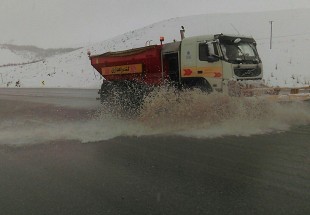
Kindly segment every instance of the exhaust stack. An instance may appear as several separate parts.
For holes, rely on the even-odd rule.
[[[184,26],[181,26],[180,32],[181,38],[182,41],[185,37],[185,31]]]

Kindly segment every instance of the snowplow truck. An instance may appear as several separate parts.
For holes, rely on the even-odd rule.
[[[99,94],[102,102],[107,99],[116,91],[120,94],[128,92],[138,104],[145,94],[140,92],[146,92],[152,87],[161,85],[165,83],[173,84],[177,88],[197,88],[208,93],[217,91],[230,95],[240,95],[242,86],[239,83],[243,81],[254,80],[261,80],[263,76],[263,70],[262,63],[257,50],[255,40],[251,37],[226,35],[222,34],[199,36],[185,38],[181,29],[181,41],[163,44],[164,39],[161,36],[161,45],[149,45],[144,47],[115,52],[109,52],[99,55],[92,55],[88,53],[92,65],[104,78]]]

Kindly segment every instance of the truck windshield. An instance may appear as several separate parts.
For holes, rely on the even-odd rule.
[[[239,63],[241,62],[246,63],[244,62],[251,63],[259,63],[259,58],[255,47],[254,44],[250,43],[243,42],[236,44],[227,43],[223,43],[221,44],[221,48],[223,52],[224,58],[228,61],[232,63]]]

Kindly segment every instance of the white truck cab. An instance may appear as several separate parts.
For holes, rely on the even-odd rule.
[[[192,37],[183,39],[180,45],[180,76],[181,82],[190,85],[197,85],[197,81],[205,85],[208,85],[209,90],[215,91],[226,92],[228,93],[228,88],[229,82],[243,80],[257,80],[262,79],[263,75],[262,62],[258,54],[255,41],[252,37],[236,36],[219,34],[217,35]]]

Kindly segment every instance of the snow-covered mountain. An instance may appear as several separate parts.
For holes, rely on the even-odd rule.
[[[7,65],[14,64],[25,64],[31,62],[38,61],[49,57],[74,51],[80,48],[71,48],[49,49],[44,49],[33,46],[24,46],[9,44],[0,44],[0,56],[2,57],[0,60],[0,67],[9,66]]]
[[[163,21],[135,30],[105,41],[80,48],[52,56],[45,56],[41,59],[35,58],[31,61],[14,53],[0,47],[0,65],[7,65],[0,67],[0,87],[15,87],[17,82],[23,87],[61,87],[84,88],[99,88],[102,78],[91,66],[86,52],[90,50],[92,54],[99,54],[108,51],[114,51],[127,49],[144,46],[147,40],[154,44],[159,44],[159,36],[165,36],[165,42],[172,42],[174,39],[179,40],[179,30],[181,25],[186,27],[186,37],[198,35],[224,33],[231,34],[252,35],[258,43],[258,49],[264,65],[264,79],[268,84],[276,86],[296,86],[309,85],[310,79],[310,55],[308,54],[310,45],[310,9],[299,9],[297,10],[233,14],[209,14],[175,18]],[[273,30],[272,49],[270,49],[270,21],[273,21]],[[15,66],[6,66],[11,63],[15,63]],[[94,28],[94,35],[96,31]]]

